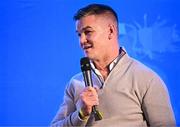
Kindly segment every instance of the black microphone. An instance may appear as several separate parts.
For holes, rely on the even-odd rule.
[[[93,87],[92,77],[91,72],[91,68],[90,61],[88,57],[85,57],[81,58],[80,62],[81,66],[81,70],[83,74],[85,84],[86,88],[88,86],[92,86]],[[102,119],[102,115],[96,108],[96,106],[93,106],[92,109],[93,115],[94,113],[95,121],[101,120]]]

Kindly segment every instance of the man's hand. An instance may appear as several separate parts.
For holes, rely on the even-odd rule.
[[[89,86],[90,87],[86,87],[83,91],[80,96],[81,102],[82,100],[83,106],[82,105],[81,110],[84,116],[87,116],[91,114],[92,110],[92,106],[97,105],[99,105],[99,101],[97,91],[97,89]]]

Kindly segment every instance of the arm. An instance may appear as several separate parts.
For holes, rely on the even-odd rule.
[[[81,120],[79,117],[79,112],[76,107],[74,96],[73,94],[74,94],[73,88],[72,87],[72,83],[71,85],[69,84],[66,88],[64,95],[64,99],[63,102],[60,107],[59,110],[53,120],[51,124],[52,127],[59,127],[76,126],[85,126],[86,122],[86,121]]]
[[[154,76],[152,80],[150,81],[146,92],[143,99],[142,106],[143,111],[146,119],[149,126],[156,127],[175,127],[175,120],[174,116],[170,102],[170,100],[167,89],[163,81],[158,77]]]

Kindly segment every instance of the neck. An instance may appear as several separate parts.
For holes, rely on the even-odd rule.
[[[94,64],[97,69],[103,71],[108,71],[109,69],[109,65],[119,54],[119,50],[118,50],[111,55],[107,56],[103,58],[101,58],[94,60],[93,61]]]
[[[110,72],[109,68],[109,64],[110,64],[109,60],[96,60],[98,61],[94,61],[94,64],[97,69],[98,69],[102,76],[105,81],[108,76]]]

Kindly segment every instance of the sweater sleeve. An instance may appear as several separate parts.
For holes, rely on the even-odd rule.
[[[173,112],[171,105],[170,100],[167,89],[163,81],[156,75],[155,75],[149,83],[147,87],[147,90],[144,96],[142,104],[142,110],[143,108],[145,118],[147,121],[148,126],[157,127],[175,127],[175,120]]]
[[[86,121],[81,120],[79,117],[79,111],[77,110],[73,95],[75,91],[73,91],[72,84],[70,85],[68,85],[65,90],[63,103],[61,105],[59,109],[59,110],[51,123],[51,127],[60,127],[77,126],[85,126],[86,122]]]

